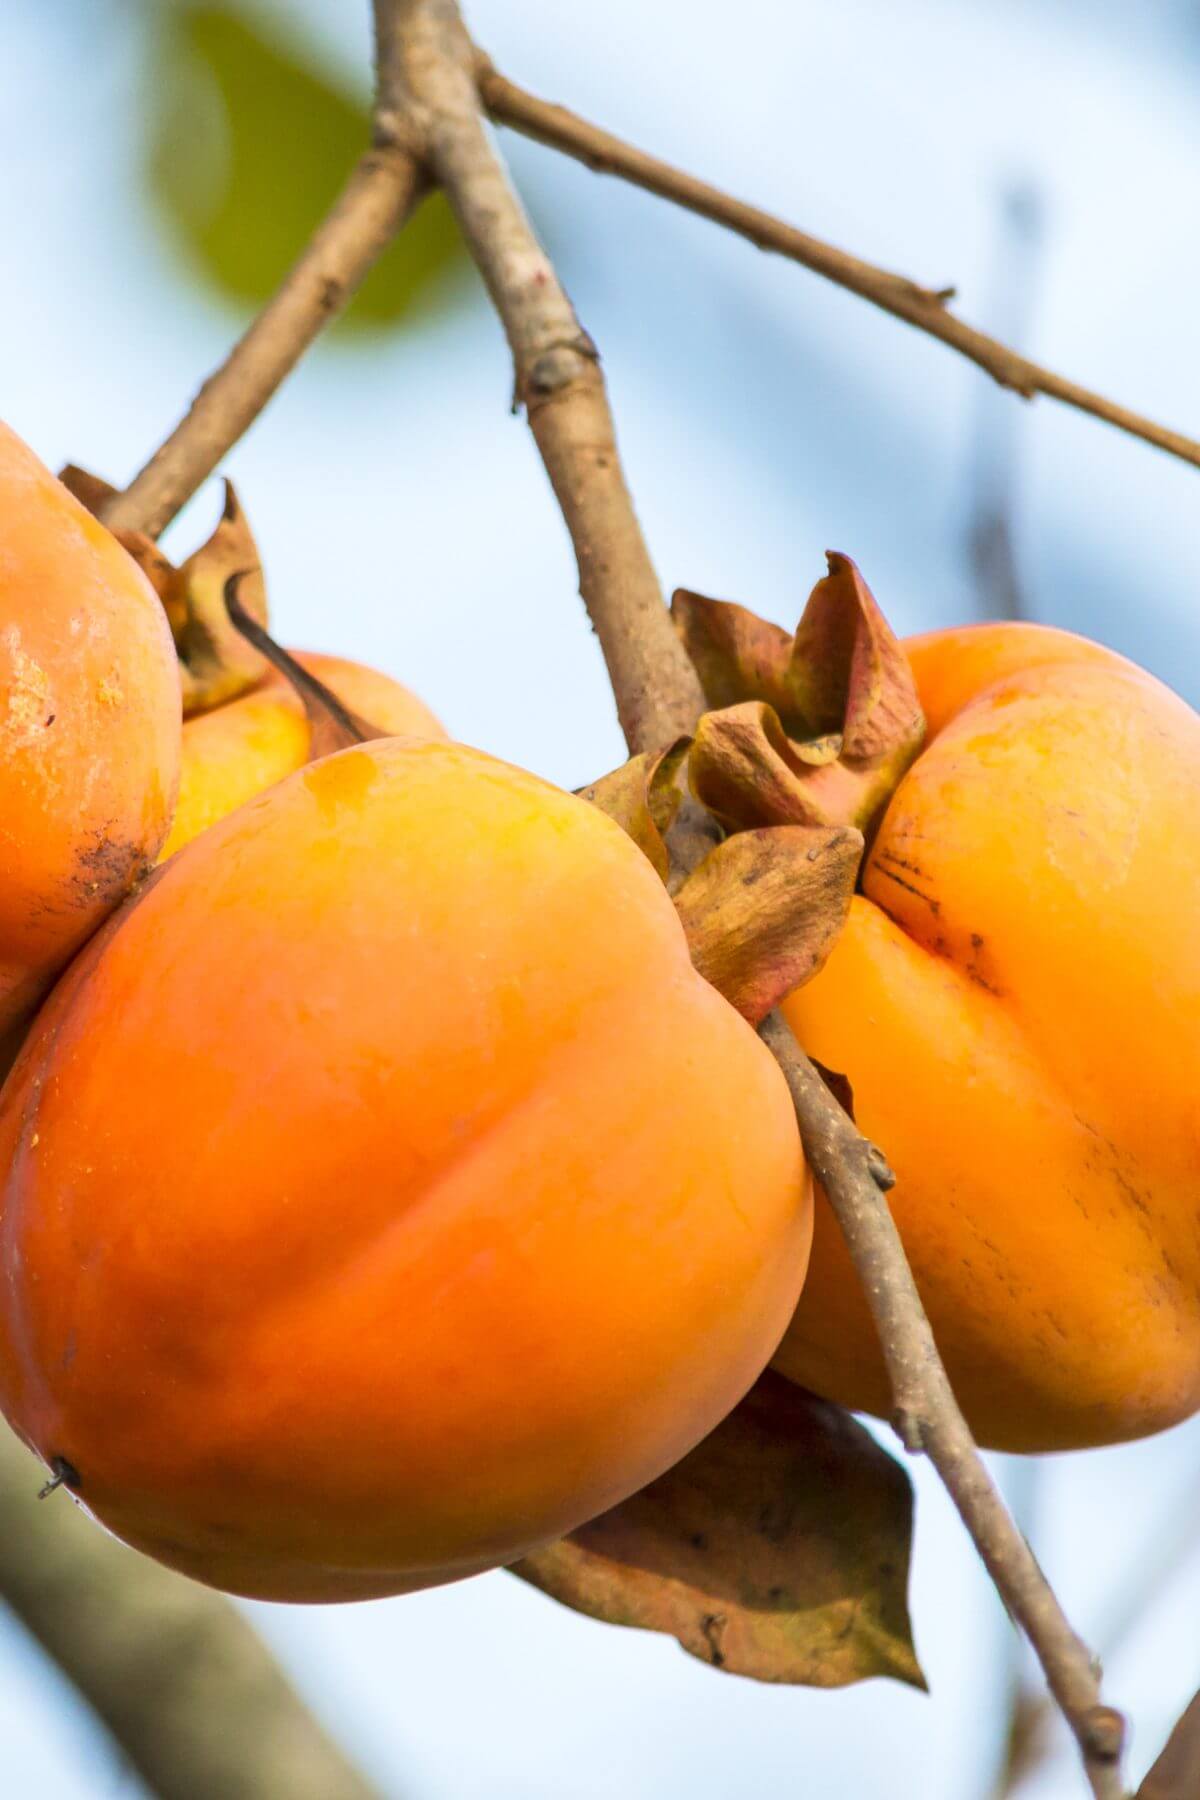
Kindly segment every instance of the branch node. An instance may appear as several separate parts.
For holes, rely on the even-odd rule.
[[[583,329],[569,338],[548,345],[534,356],[524,373],[522,384],[527,404],[552,397],[578,380],[588,366],[599,365],[599,354],[590,336]]]
[[[897,1178],[882,1151],[875,1144],[868,1144],[866,1158],[868,1171],[876,1185],[883,1192],[887,1192],[895,1187]]]
[[[1079,1723],[1079,1736],[1086,1753],[1097,1760],[1111,1765],[1119,1762],[1125,1746],[1126,1724],[1120,1712],[1106,1705],[1097,1705],[1088,1709],[1082,1716]]]

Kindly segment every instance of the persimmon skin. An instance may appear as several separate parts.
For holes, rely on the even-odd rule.
[[[161,861],[249,799],[303,766],[310,754],[310,730],[299,695],[283,675],[273,670],[256,689],[215,709],[195,715],[184,722],[179,795],[169,835],[161,853]],[[348,659],[308,652],[292,652],[301,665],[328,687],[352,711],[387,734],[445,740],[446,734],[437,718],[414,693],[380,672]]]
[[[165,615],[152,588],[124,550],[6,426],[0,425],[0,1044],[14,1036],[53,978],[154,861],[168,829],[178,780],[181,706],[178,664]]]
[[[898,1176],[890,1201],[956,1394],[979,1440],[1012,1451],[1060,1450],[1132,1439],[1169,1426],[1200,1407],[1200,941],[1194,925],[1200,888],[1200,717],[1161,684],[1115,654],[1061,632],[1009,623],[931,634],[907,646],[932,732],[927,747],[897,789],[869,854],[847,928],[819,976],[785,1003],[786,1016],[815,1057],[850,1076],[860,1128],[883,1147]],[[777,1362],[786,1374],[845,1405],[887,1415],[890,1397],[873,1327],[826,1201],[819,1194],[810,1278]]]
[[[169,861],[75,963],[40,1015],[0,1102],[1,1405],[14,1428],[49,1462],[62,1456],[80,1475],[79,1500],[121,1538],[198,1579],[245,1595],[296,1601],[348,1600],[406,1591],[502,1564],[607,1508],[673,1463],[732,1407],[772,1355],[800,1292],[811,1233],[811,1195],[787,1089],[756,1033],[691,968],[679,919],[649,864],[615,825],[587,803],[463,746],[388,739],[315,762],[219,823]]]

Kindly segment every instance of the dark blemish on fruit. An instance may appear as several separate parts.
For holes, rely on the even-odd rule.
[[[965,972],[970,980],[976,985],[995,996],[1000,997],[1003,991],[984,977],[975,965],[968,965]]]
[[[877,860],[875,867],[878,873],[889,879],[921,900],[930,907],[931,912],[936,916],[940,915],[940,902],[883,866]]]
[[[918,877],[922,876],[923,872],[920,866],[910,859],[903,857],[888,848],[876,852],[876,859],[890,862],[897,866]]]

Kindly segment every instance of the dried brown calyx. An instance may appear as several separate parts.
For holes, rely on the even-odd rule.
[[[695,965],[753,1024],[821,968],[845,924],[865,843],[899,781],[921,748],[926,724],[903,650],[851,559],[830,552],[828,575],[816,584],[794,635],[740,607],[679,589],[673,599],[672,613],[710,704],[693,737],[656,756],[639,755],[582,793],[612,815],[643,849],[665,882],[671,872],[667,833],[684,784],[728,834],[674,890]]]
[[[777,1002],[803,984],[823,965],[845,923],[864,845],[862,834],[851,826],[763,826],[733,832],[711,849],[673,892],[694,965],[750,1023],[757,1024]],[[639,846],[666,885],[672,872],[668,835],[682,796],[693,740],[681,739],[660,754],[639,754],[579,793],[613,818]]]
[[[869,837],[897,784],[922,747],[926,724],[904,651],[853,561],[837,552],[828,553],[829,574],[815,585],[795,634],[789,634],[741,606],[678,589],[671,604],[676,626],[696,667],[711,709],[700,721],[689,756],[689,781],[696,796],[730,828],[784,824],[853,826]]]
[[[223,512],[211,536],[177,568],[150,537],[143,532],[118,530],[114,535],[147,576],[163,604],[179,655],[184,717],[212,709],[257,686],[266,674],[270,663],[231,622],[225,604],[225,588],[231,576],[239,575],[239,598],[246,613],[265,629],[269,615],[258,549],[232,483],[226,480]],[[118,491],[109,482],[75,465],[66,465],[58,478],[95,515],[102,518],[104,503]]]

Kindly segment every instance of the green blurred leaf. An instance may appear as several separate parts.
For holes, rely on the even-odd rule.
[[[184,4],[163,10],[152,38],[153,115],[145,165],[149,191],[185,254],[223,298],[243,308],[257,308],[269,298],[333,201],[369,139],[368,111],[314,68],[301,47],[280,41],[232,5]],[[342,326],[381,329],[454,303],[464,289],[467,259],[450,210],[440,194],[425,202],[352,300]]]

